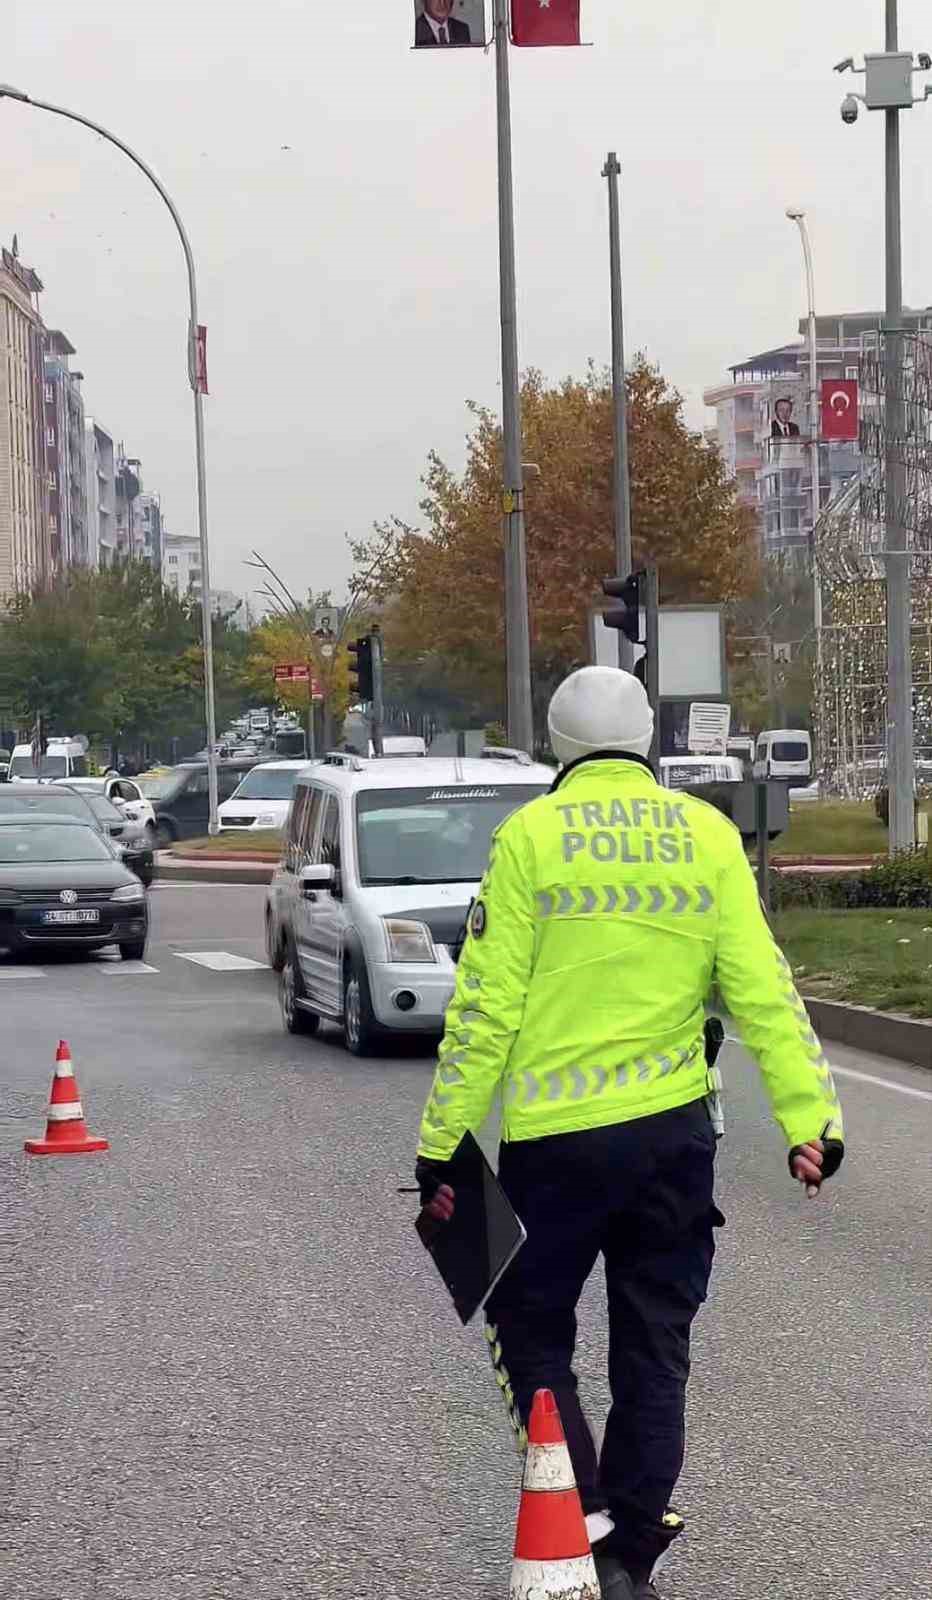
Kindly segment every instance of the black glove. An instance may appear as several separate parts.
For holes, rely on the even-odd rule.
[[[840,1167],[844,1158],[845,1148],[843,1141],[825,1137],[829,1124],[826,1124],[826,1129],[821,1137],[821,1141],[823,1148],[821,1174],[819,1185],[834,1175]],[[793,1166],[794,1160],[803,1153],[803,1146],[797,1145],[789,1151],[788,1162],[791,1175],[795,1178]]]
[[[428,1205],[442,1185],[450,1183],[450,1163],[419,1156],[416,1161],[415,1176],[420,1192],[421,1206]]]

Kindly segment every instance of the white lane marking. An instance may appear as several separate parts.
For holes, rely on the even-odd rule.
[[[24,966],[0,966],[0,979],[43,978],[47,976],[46,970]]]
[[[873,1075],[860,1072],[855,1069],[838,1066],[832,1060],[831,1067],[833,1075],[843,1076],[909,1096],[926,1100],[932,1100],[932,1091],[917,1088]],[[725,1034],[725,1042],[745,1048],[740,1037]],[[832,1041],[826,1039],[825,1043],[829,1054],[831,1053]],[[908,1062],[903,1065],[908,1067]]]
[[[225,951],[191,952],[175,951],[177,957],[205,967],[213,971],[222,972],[244,970],[267,970],[267,963],[260,962]]]
[[[116,962],[100,963],[97,970],[108,975],[134,975],[157,974],[159,970],[143,961],[127,960],[120,960]]]
[[[923,1090],[848,1068],[841,1067],[832,1062],[831,1067],[833,1075],[846,1077],[894,1091],[908,1096],[932,1101],[932,1091]]]

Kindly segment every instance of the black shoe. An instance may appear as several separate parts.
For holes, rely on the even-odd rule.
[[[600,1555],[594,1551],[594,1560],[603,1600],[639,1600],[638,1594],[627,1571],[613,1555]]]

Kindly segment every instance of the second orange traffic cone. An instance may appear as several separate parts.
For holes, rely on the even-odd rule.
[[[27,1140],[24,1146],[25,1152],[37,1155],[85,1154],[109,1149],[107,1139],[88,1134],[76,1079],[74,1075],[69,1046],[66,1041],[59,1041],[47,1115],[47,1130],[44,1138]]]
[[[517,1528],[509,1600],[600,1600],[601,1592],[561,1420],[554,1396],[548,1389],[535,1394],[528,1430],[528,1445]]]

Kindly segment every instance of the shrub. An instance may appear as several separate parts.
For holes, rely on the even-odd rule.
[[[861,872],[840,874],[773,872],[771,876],[772,906],[777,910],[793,907],[820,909],[917,908],[932,907],[932,860],[924,849],[898,852],[889,859]]]

